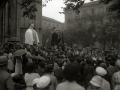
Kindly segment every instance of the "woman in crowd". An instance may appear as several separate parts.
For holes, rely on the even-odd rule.
[[[74,64],[68,64],[70,65],[66,65],[64,70],[63,73],[65,80],[65,82],[61,83],[58,85],[56,90],[86,90],[76,82],[76,78],[77,79],[79,75],[79,71],[78,67]]]
[[[12,49],[11,49],[8,55],[8,71],[9,73],[13,73],[14,71],[14,61],[13,54],[14,50]]]
[[[34,79],[32,83],[33,85],[34,90],[51,90],[49,88],[51,84],[51,80],[49,76],[43,75],[45,76],[43,76],[39,78]]]
[[[27,66],[27,72],[24,77],[26,85],[26,90],[34,90],[32,85],[32,81],[36,78],[40,78],[40,75],[36,73],[34,73],[34,71],[35,69],[33,64],[32,63],[28,63]]]
[[[97,76],[95,76],[91,79],[90,84],[87,89],[88,90],[101,90],[101,88],[103,81],[102,77],[95,75]]]
[[[23,62],[22,57],[23,56],[16,56],[15,59],[16,60],[15,67],[15,73],[18,74],[23,74],[22,65],[22,60]]]

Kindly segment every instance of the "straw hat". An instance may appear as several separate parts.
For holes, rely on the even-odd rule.
[[[107,74],[107,72],[104,68],[100,67],[97,67],[96,69],[96,73],[101,76],[103,76]]]
[[[7,56],[0,56],[0,66],[5,65],[8,63],[8,59]]]
[[[40,88],[41,89],[46,87],[50,84],[50,80],[51,81],[49,76],[42,76],[42,77],[35,79],[34,79],[32,83],[33,85],[36,84],[37,88]]]
[[[98,76],[94,76],[91,80],[90,83],[95,86],[97,87],[101,87],[101,86],[103,82],[103,81],[102,77]]]

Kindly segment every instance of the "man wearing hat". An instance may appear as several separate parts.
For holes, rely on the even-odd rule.
[[[29,26],[30,24],[29,30],[28,28],[25,34],[25,44],[27,44],[31,45],[36,44],[36,46],[39,42],[38,34],[37,33],[34,29],[34,25],[33,21],[30,21],[30,22]]]
[[[8,64],[7,56],[0,56],[0,90],[14,90],[14,87],[13,82],[11,76],[7,71],[7,62]]]
[[[100,67],[97,67],[95,71],[97,72],[95,73],[103,78],[103,83],[102,82],[101,89],[104,90],[111,90],[110,87],[110,83],[104,79],[103,76],[104,76],[108,73],[107,72],[104,68]]]

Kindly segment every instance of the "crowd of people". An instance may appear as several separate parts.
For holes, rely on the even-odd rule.
[[[89,50],[86,48],[80,50],[79,51],[77,47],[72,48],[67,46],[61,47],[63,46],[56,46],[48,48],[49,47],[44,47],[37,45],[30,45],[26,44],[22,45],[6,45],[8,46],[4,45],[1,44],[0,51],[0,90],[119,90],[120,86],[120,58],[118,54],[114,51],[113,50],[107,51],[100,51],[99,49],[95,50]]]

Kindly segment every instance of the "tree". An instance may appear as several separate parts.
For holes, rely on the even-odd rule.
[[[23,16],[30,17],[28,18],[35,19],[35,13],[37,10],[37,6],[36,8],[37,4],[42,4],[42,0],[20,0],[22,1],[18,4],[21,6],[21,9],[24,9],[23,14]],[[63,12],[59,12],[61,13],[59,14],[64,13],[62,14],[66,13],[64,11],[67,9],[71,9],[75,11],[76,13],[80,13],[79,7],[80,8],[81,8],[85,1],[86,0],[64,0],[64,5],[65,3],[66,7],[61,7],[63,8]],[[113,5],[112,3],[108,10],[109,11],[111,12],[116,11],[117,13],[117,17],[119,17],[120,13],[120,0],[99,0],[101,4],[102,3],[108,4],[108,3],[113,1]],[[42,6],[44,7],[47,5],[45,4],[48,3],[49,1],[53,1],[51,0],[47,0],[45,1],[47,2],[43,4]],[[91,0],[89,1],[93,1],[95,0]]]
[[[42,32],[43,39],[42,37],[43,45],[44,46],[51,46],[51,41],[52,29],[51,29],[47,27],[48,28],[43,28],[43,34]]]
[[[108,10],[108,11],[112,12],[116,12],[116,17],[120,19],[120,0],[113,0],[113,4],[111,4]]]
[[[19,2],[19,4],[21,7],[22,10],[23,8],[23,16],[25,16],[31,19],[35,19],[35,13],[37,10],[37,4],[42,4],[42,0],[21,0],[21,2]]]

